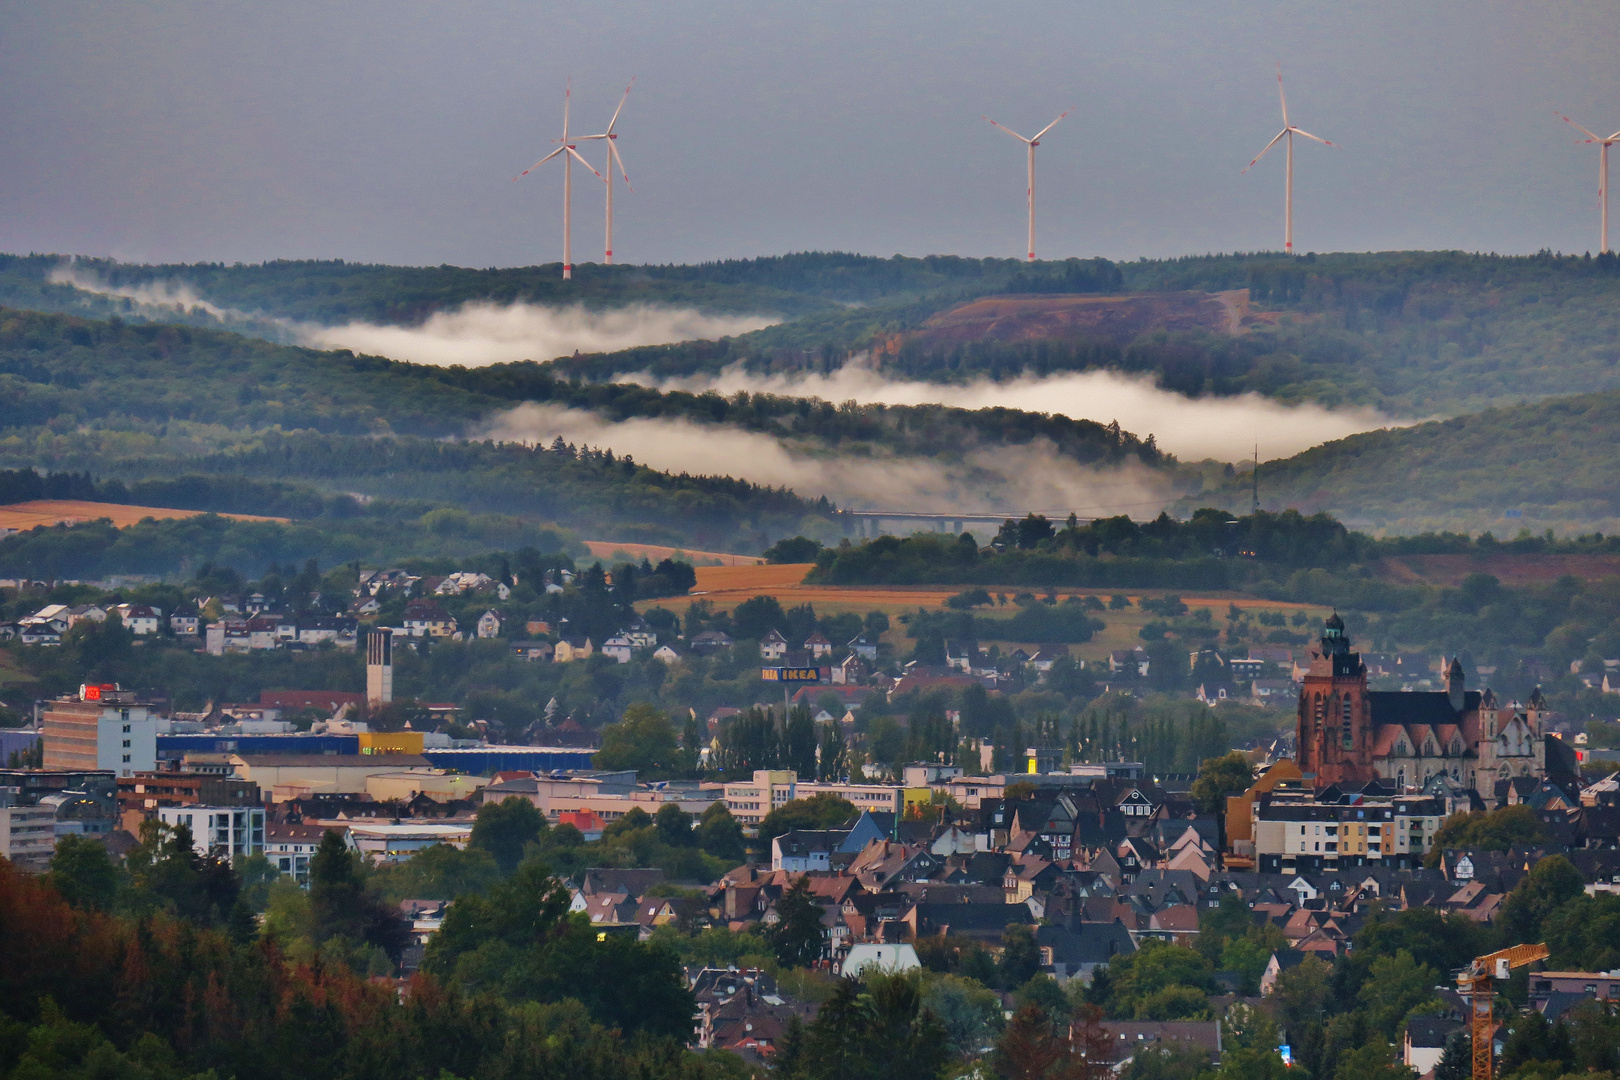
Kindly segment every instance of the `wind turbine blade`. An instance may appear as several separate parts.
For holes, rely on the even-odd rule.
[[[1602,140],[1607,143],[1611,143],[1617,140],[1620,140],[1620,131],[1617,131],[1606,140]]]
[[[1284,127],[1288,127],[1288,120],[1286,104],[1286,100],[1281,73],[1279,60],[1277,63],[1277,75]]]
[[[1323,144],[1340,148],[1334,143],[1316,136],[1296,127],[1290,129],[1295,133]]]
[[[605,180],[601,173],[596,170],[571,146],[566,148],[568,153],[576,160],[586,168],[590,170],[597,178]]]
[[[614,126],[633,86],[634,82],[634,76],[633,76],[620,102],[608,124],[606,130],[607,133],[612,134]]]
[[[583,141],[592,141],[596,140],[607,139],[609,135],[603,134],[594,134],[596,135],[579,136],[575,136],[569,141],[576,143]]]
[[[626,185],[629,190],[633,191],[625,168],[614,141],[608,143],[611,158],[616,162]]]
[[[1560,113],[1554,113],[1566,122],[1588,136],[1589,141],[1598,142],[1603,141],[1592,132],[1577,123],[1567,116]]]
[[[560,147],[555,150],[512,179],[515,181],[528,174],[541,165],[564,152],[565,147]]]
[[[1285,128],[1275,136],[1259,154],[1241,171],[1240,175],[1244,174],[1262,159],[1270,149],[1274,146],[1287,134],[1290,129]]]
[[[1039,132],[1033,137],[1032,142],[1040,139],[1070,113],[1066,111]]]
[[[1024,137],[984,115],[981,119],[984,119],[998,129],[1027,144],[1034,141]]]

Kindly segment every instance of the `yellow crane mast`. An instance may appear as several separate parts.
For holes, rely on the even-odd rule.
[[[1491,1080],[1493,1067],[1492,1042],[1493,1013],[1492,1006],[1496,983],[1509,979],[1511,970],[1548,957],[1549,951],[1547,945],[1538,943],[1518,945],[1475,958],[1471,965],[1457,976],[1459,991],[1471,1001],[1472,1080]]]

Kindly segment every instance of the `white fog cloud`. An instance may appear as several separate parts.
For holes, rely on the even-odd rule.
[[[225,320],[249,319],[247,313],[219,306],[207,301],[187,283],[175,281],[149,282],[134,286],[118,286],[108,283],[70,262],[60,265],[51,271],[47,280],[52,284],[69,286],[93,294],[127,299],[141,306],[189,311],[198,308],[217,318]]]
[[[354,321],[336,327],[252,314],[211,304],[184,281],[152,282],[134,286],[112,285],[74,265],[65,263],[50,274],[51,283],[70,285],[83,291],[128,299],[139,305],[164,309],[199,308],[222,320],[270,322],[283,328],[301,344],[322,349],[341,349],[421,364],[479,366],[525,360],[547,361],[579,352],[611,352],[636,347],[733,336],[764,328],[779,320],[771,317],[709,315],[693,309],[667,308],[640,304],[598,312],[580,306],[550,307],[520,302],[504,305],[479,300],[430,315],[421,325],[407,326]]]
[[[727,395],[742,391],[894,405],[940,404],[971,409],[1001,407],[1056,414],[1106,423],[1117,419],[1123,429],[1144,437],[1152,432],[1161,448],[1184,460],[1216,459],[1234,461],[1250,458],[1257,442],[1262,460],[1288,456],[1324,442],[1383,427],[1406,426],[1419,421],[1394,419],[1369,408],[1330,409],[1314,404],[1288,406],[1253,393],[1235,396],[1191,398],[1153,386],[1152,380],[1104,371],[1021,377],[1001,382],[982,380],[964,384],[944,384],[889,378],[860,364],[850,364],[828,375],[755,375],[734,364],[718,375],[659,380],[642,374],[620,377],[665,389],[714,390]]]
[[[774,324],[775,319],[758,316],[715,316],[688,309],[673,309],[641,305],[595,312],[579,306],[552,308],[522,303],[503,305],[471,301],[454,310],[438,312],[416,327],[356,322],[331,327],[301,326],[300,337],[306,344],[323,348],[345,348],[357,352],[424,364],[477,366],[525,360],[547,361],[578,352],[609,352],[644,346],[739,335]]]
[[[972,451],[959,463],[947,464],[924,458],[895,456],[865,457],[801,453],[771,435],[670,419],[634,419],[613,423],[587,411],[531,403],[520,405],[493,418],[475,437],[546,445],[559,436],[566,442],[613,450],[659,470],[736,477],[764,485],[785,485],[805,497],[825,495],[843,508],[932,513],[1022,513],[1026,511],[1097,516],[1121,513],[1149,517],[1173,498],[1163,478],[1141,465],[1099,471],[1065,459],[1046,443]]]

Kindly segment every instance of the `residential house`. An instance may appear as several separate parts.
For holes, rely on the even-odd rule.
[[[476,636],[481,639],[492,639],[500,636],[505,618],[498,609],[488,609],[478,619],[476,625]]]
[[[831,855],[849,835],[847,830],[794,830],[771,839],[772,870],[792,873],[825,872],[831,870]]]
[[[819,631],[813,631],[803,644],[803,649],[809,653],[812,659],[819,659],[830,655],[833,648],[831,641]]]
[[[556,663],[563,663],[586,659],[595,652],[590,638],[582,637],[564,637],[556,643],[553,658]]]
[[[859,654],[852,653],[830,670],[830,680],[833,684],[856,686],[863,684],[871,670],[867,663]]]
[[[600,651],[604,655],[612,658],[620,664],[628,663],[633,655],[634,647],[628,635],[622,631],[607,637],[603,642]]]
[[[978,658],[978,647],[976,642],[956,640],[949,640],[945,646],[945,662],[947,667],[954,671],[965,673],[971,672]]]
[[[412,601],[407,605],[404,624],[409,635],[413,637],[425,637],[448,638],[455,634],[458,628],[457,621],[436,602],[428,600]]]
[[[121,621],[125,628],[139,636],[149,635],[158,633],[163,625],[161,609],[143,605],[125,603],[113,606],[110,611],[119,615]]]
[[[645,649],[652,648],[658,644],[658,638],[656,633],[646,621],[638,615],[633,617],[629,623],[621,632],[629,641],[632,647],[636,649]]]
[[[456,572],[445,577],[438,582],[433,590],[436,595],[462,595],[469,592],[494,592],[502,601],[510,598],[510,587],[482,573],[468,572]]]
[[[200,621],[199,614],[195,607],[187,604],[176,610],[169,618],[170,631],[177,636],[198,636],[200,632]]]
[[[1464,1031],[1465,1025],[1462,1020],[1443,1016],[1418,1016],[1406,1020],[1402,1049],[1402,1063],[1420,1075],[1431,1075],[1442,1058],[1446,1046],[1452,1035]]]
[[[760,643],[761,657],[766,660],[782,660],[788,652],[788,644],[785,638],[779,631],[772,629],[765,634]]]
[[[1120,921],[1093,922],[1076,919],[1060,919],[1046,922],[1035,929],[1036,942],[1041,954],[1041,969],[1051,975],[1061,984],[1076,978],[1084,985],[1089,985],[1097,968],[1108,966],[1116,957],[1135,953],[1136,946],[1125,926]]]
[[[1150,666],[1150,659],[1144,649],[1139,647],[1129,650],[1114,650],[1109,653],[1108,665],[1110,674],[1134,674],[1139,677],[1147,677]]]
[[[1058,659],[1070,659],[1071,655],[1067,647],[1060,645],[1043,645],[1029,659],[1028,666],[1043,674],[1047,673]]]
[[[530,661],[550,661],[553,657],[556,648],[552,643],[542,640],[511,641],[509,648],[512,654],[518,658]]]
[[[657,647],[653,652],[653,657],[667,664],[675,663],[684,659],[682,652],[668,642]]]
[[[689,644],[693,652],[699,655],[711,655],[732,648],[735,644],[734,638],[722,631],[711,630],[701,632],[691,637]]]
[[[863,633],[853,638],[847,643],[847,647],[856,655],[867,661],[875,661],[878,655],[879,641],[878,635],[869,633]]]

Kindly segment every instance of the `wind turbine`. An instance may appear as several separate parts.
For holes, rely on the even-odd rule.
[[[1556,114],[1589,137],[1578,144],[1598,144],[1600,148],[1599,194],[1601,227],[1600,244],[1600,253],[1609,253],[1608,206],[1608,152],[1611,145],[1620,140],[1620,130],[1606,138],[1601,138],[1562,114]]]
[[[1035,149],[1040,143],[1040,139],[1058,123],[1068,115],[1067,111],[1030,138],[1026,138],[986,116],[982,117],[998,129],[1026,144],[1028,149],[1028,185],[1027,189],[1028,209],[1028,235],[1027,256],[1029,261],[1035,261]]]
[[[635,81],[633,77],[603,134],[581,137],[579,141],[604,140],[607,146],[606,179],[606,228],[605,265],[613,264],[613,177],[616,163],[619,172],[623,175],[626,187],[632,191],[622,160],[616,147],[616,135],[613,129]]]
[[[564,164],[563,251],[562,277],[565,281],[571,279],[572,264],[571,255],[571,160],[576,159],[601,180],[601,174],[588,164],[569,140],[569,110],[571,98],[571,79],[565,89],[565,102],[563,132],[559,147],[514,178],[514,182],[561,154]]]
[[[1297,134],[1329,146],[1337,146],[1330,141],[1323,139],[1292,125],[1289,121],[1279,61],[1277,69],[1277,75],[1284,127],[1250,163],[1242,172],[1246,174],[1278,141],[1286,139],[1285,235],[1285,254],[1292,254],[1292,237],[1293,215],[1292,209],[1293,187],[1293,136]]]

